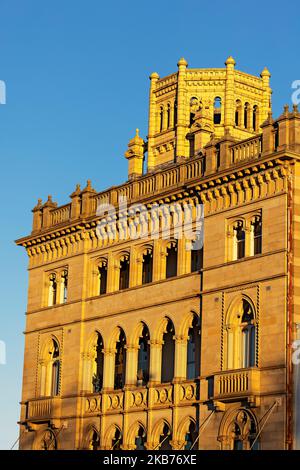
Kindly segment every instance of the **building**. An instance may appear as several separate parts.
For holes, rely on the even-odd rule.
[[[259,77],[236,70],[234,58],[229,57],[222,69],[189,69],[184,59],[179,59],[177,72],[163,78],[154,73],[150,76],[149,127],[147,142],[137,134],[129,143],[125,156],[128,160],[128,182],[97,194],[89,180],[83,191],[78,184],[66,205],[57,207],[50,196],[44,205],[40,199],[33,211],[33,232],[16,243],[26,248],[29,259],[29,284],[20,426],[20,449],[295,449],[298,423],[295,402],[294,340],[299,338],[300,308],[300,238],[299,176],[300,172],[300,113],[295,105],[291,111],[286,105],[281,116],[274,121],[271,111],[270,72],[265,68]]]

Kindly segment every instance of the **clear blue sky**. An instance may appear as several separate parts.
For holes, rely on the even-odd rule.
[[[272,73],[273,103],[274,115],[279,115],[284,104],[291,103],[291,82],[300,78],[299,55],[299,2],[252,1],[247,4],[241,1],[191,2],[187,9],[184,0],[122,1],[106,2],[98,0],[0,0],[0,79],[5,81],[7,88],[7,105],[0,105],[1,210],[0,255],[1,316],[0,339],[7,344],[7,365],[0,365],[0,414],[1,418],[0,448],[9,448],[18,436],[17,422],[19,413],[21,375],[27,289],[26,256],[24,251],[14,245],[13,240],[30,233],[32,217],[31,210],[39,197],[46,198],[50,193],[59,204],[66,203],[77,182],[84,184],[89,177],[97,191],[126,180],[127,163],[123,155],[136,127],[140,128],[142,137],[147,134],[147,121],[149,74],[155,70],[162,76],[176,71],[177,60],[183,55],[191,67],[223,67],[226,56],[233,55],[239,69],[258,75],[266,64]]]

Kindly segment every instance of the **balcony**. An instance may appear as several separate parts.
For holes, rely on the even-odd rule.
[[[26,418],[27,420],[42,421],[57,417],[60,415],[61,405],[61,401],[60,397],[45,397],[37,399],[27,401]]]
[[[250,368],[248,369],[243,369],[220,372],[215,374],[209,379],[208,392],[209,399],[224,401],[231,401],[239,399],[250,399],[258,395],[260,391],[260,370],[256,368]]]

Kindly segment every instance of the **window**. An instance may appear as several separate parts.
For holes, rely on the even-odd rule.
[[[60,295],[61,293],[61,299],[60,303],[65,303],[67,302],[68,288],[68,271],[66,270],[64,270],[61,275],[61,290]]]
[[[142,269],[142,284],[145,284],[153,282],[152,281],[153,259],[152,252],[153,251],[147,250],[147,252],[143,254]]]
[[[168,278],[173,277],[177,275],[177,246],[176,242],[171,242],[170,246],[167,248],[166,269],[166,278]]]
[[[102,261],[101,266],[98,267],[99,283],[99,295],[102,295],[106,293],[107,291],[107,263]]]
[[[120,271],[119,286],[119,290],[121,290],[125,289],[129,287],[129,256],[127,255],[123,255],[120,261]]]
[[[237,260],[245,257],[245,233],[243,221],[238,221],[235,223],[234,230],[234,250],[233,259]]]
[[[94,362],[92,366],[93,373],[92,382],[93,389],[93,393],[97,393],[101,391],[103,384],[103,369],[104,363],[103,346],[104,348],[102,337],[98,332],[97,334],[95,347],[94,345],[95,350],[94,359],[93,357]]]
[[[160,108],[159,117],[159,131],[161,132],[163,131],[164,111],[162,105]]]
[[[257,131],[258,129],[258,107],[259,106],[255,105],[253,107],[253,121],[252,126],[254,131]]]
[[[45,347],[41,358],[40,359],[40,386],[41,396],[55,396],[59,395],[60,391],[60,352],[58,343],[55,339],[51,338]]]
[[[120,329],[119,339],[116,344],[115,363],[114,385],[114,389],[121,389],[124,387],[125,383],[126,359],[126,351],[125,347],[126,343],[126,338],[124,333],[122,329]]]
[[[91,429],[88,436],[88,450],[98,450],[99,444],[99,436],[96,430],[95,429]]]
[[[167,128],[168,130],[171,126],[171,107],[169,103],[168,102],[167,109]]]
[[[160,435],[158,450],[172,450],[171,443],[170,445],[171,437],[171,431],[169,426],[166,422],[163,427],[162,433]]]
[[[249,114],[250,112],[250,105],[249,103],[245,103],[244,110],[244,128],[246,129],[250,128]]]
[[[139,426],[138,432],[136,437],[135,440],[135,450],[145,450],[146,437],[146,433],[143,427],[141,426]]]
[[[200,373],[200,323],[199,319],[196,315],[193,320],[192,325],[188,332],[187,353],[187,379],[194,379],[198,377]]]
[[[221,124],[221,108],[222,104],[221,99],[220,97],[216,97],[214,101],[214,124]]]
[[[49,279],[49,297],[48,306],[51,306],[56,305],[57,299],[57,280],[56,275],[55,273],[51,273]]]
[[[236,413],[233,419],[228,428],[228,434],[229,442],[227,450],[259,450],[259,445],[257,438],[256,440],[257,432],[257,428],[256,423],[251,411],[244,409],[239,409]],[[226,438],[225,442],[228,442]]]
[[[203,248],[199,249],[192,249],[191,252],[191,272],[199,271],[199,270],[203,268]]]
[[[234,369],[254,367],[256,364],[256,328],[254,312],[253,308],[247,299],[242,299],[241,301],[230,313],[226,327],[227,336],[227,369]]]
[[[185,443],[184,450],[190,450],[194,444],[197,438],[197,434],[196,427],[195,423],[192,421],[189,426],[189,427],[185,436]]]
[[[144,386],[149,380],[149,371],[150,355],[149,338],[150,340],[149,330],[145,324],[142,331],[142,335],[139,340],[138,363],[137,374],[138,382],[141,382]]]
[[[120,430],[117,428],[115,428],[115,430],[114,434],[112,438],[112,445],[111,450],[121,450],[122,439],[122,435]]]
[[[256,255],[262,253],[262,225],[261,218],[260,216],[256,216],[252,222],[251,225],[251,232],[253,235],[253,255]]]
[[[163,383],[167,383],[172,381],[174,377],[174,363],[175,345],[173,337],[175,333],[173,324],[170,319],[168,321],[165,332],[163,336],[162,356],[161,381]]]

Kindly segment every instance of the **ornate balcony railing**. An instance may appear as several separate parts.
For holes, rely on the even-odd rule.
[[[255,368],[251,368],[249,369],[241,369],[234,371],[219,372],[213,376],[213,387],[209,390],[210,399],[222,400],[240,397],[247,397],[258,394],[260,387],[260,370]]]
[[[262,147],[262,136],[256,136],[238,143],[231,146],[231,160],[232,164],[234,164],[248,160],[256,159],[261,155]]]
[[[56,417],[60,412],[61,401],[60,397],[54,397],[52,398],[48,397],[46,398],[42,398],[31,400],[27,402],[27,411],[26,415],[27,419],[34,419],[36,420],[49,419],[52,417]]]

